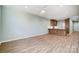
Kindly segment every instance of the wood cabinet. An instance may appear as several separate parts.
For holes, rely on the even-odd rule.
[[[67,34],[69,34],[69,26],[70,28],[69,18],[65,19],[65,29]]]
[[[53,19],[50,20],[50,26],[54,26],[53,27],[52,29],[48,29],[49,33],[49,34],[58,35],[65,35],[69,34],[69,27],[70,27],[69,23],[70,25],[69,18],[66,18],[65,21],[65,29],[59,29],[57,28],[56,30],[55,26],[57,26],[57,20]]]
[[[66,35],[66,31],[63,29],[48,29],[49,33],[49,34],[58,35],[62,35],[60,36],[65,35]]]
[[[51,19],[50,22],[51,26],[57,26],[57,20]]]

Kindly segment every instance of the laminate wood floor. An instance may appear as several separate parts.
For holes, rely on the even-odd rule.
[[[62,36],[50,35],[48,34],[34,37],[24,39],[12,41],[13,42],[8,42],[2,43],[2,45],[0,47],[0,52],[3,53],[78,53],[79,51],[79,32],[75,32],[70,35],[66,36]]]

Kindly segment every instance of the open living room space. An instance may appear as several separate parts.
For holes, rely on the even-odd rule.
[[[0,5],[0,53],[79,53],[79,5]]]

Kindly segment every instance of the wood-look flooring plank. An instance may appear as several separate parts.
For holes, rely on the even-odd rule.
[[[48,34],[34,37],[22,39],[20,40],[14,40],[16,41],[2,43],[2,45],[0,47],[0,52],[3,53],[78,53],[79,51],[79,32],[75,32],[70,35],[66,36],[60,36],[52,35]]]

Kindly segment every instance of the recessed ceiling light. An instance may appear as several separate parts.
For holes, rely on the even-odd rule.
[[[61,7],[63,7],[63,5],[58,5]]]
[[[28,8],[28,6],[25,6],[25,8]]]
[[[40,14],[41,13],[45,13],[46,11],[45,10],[41,10]]]

